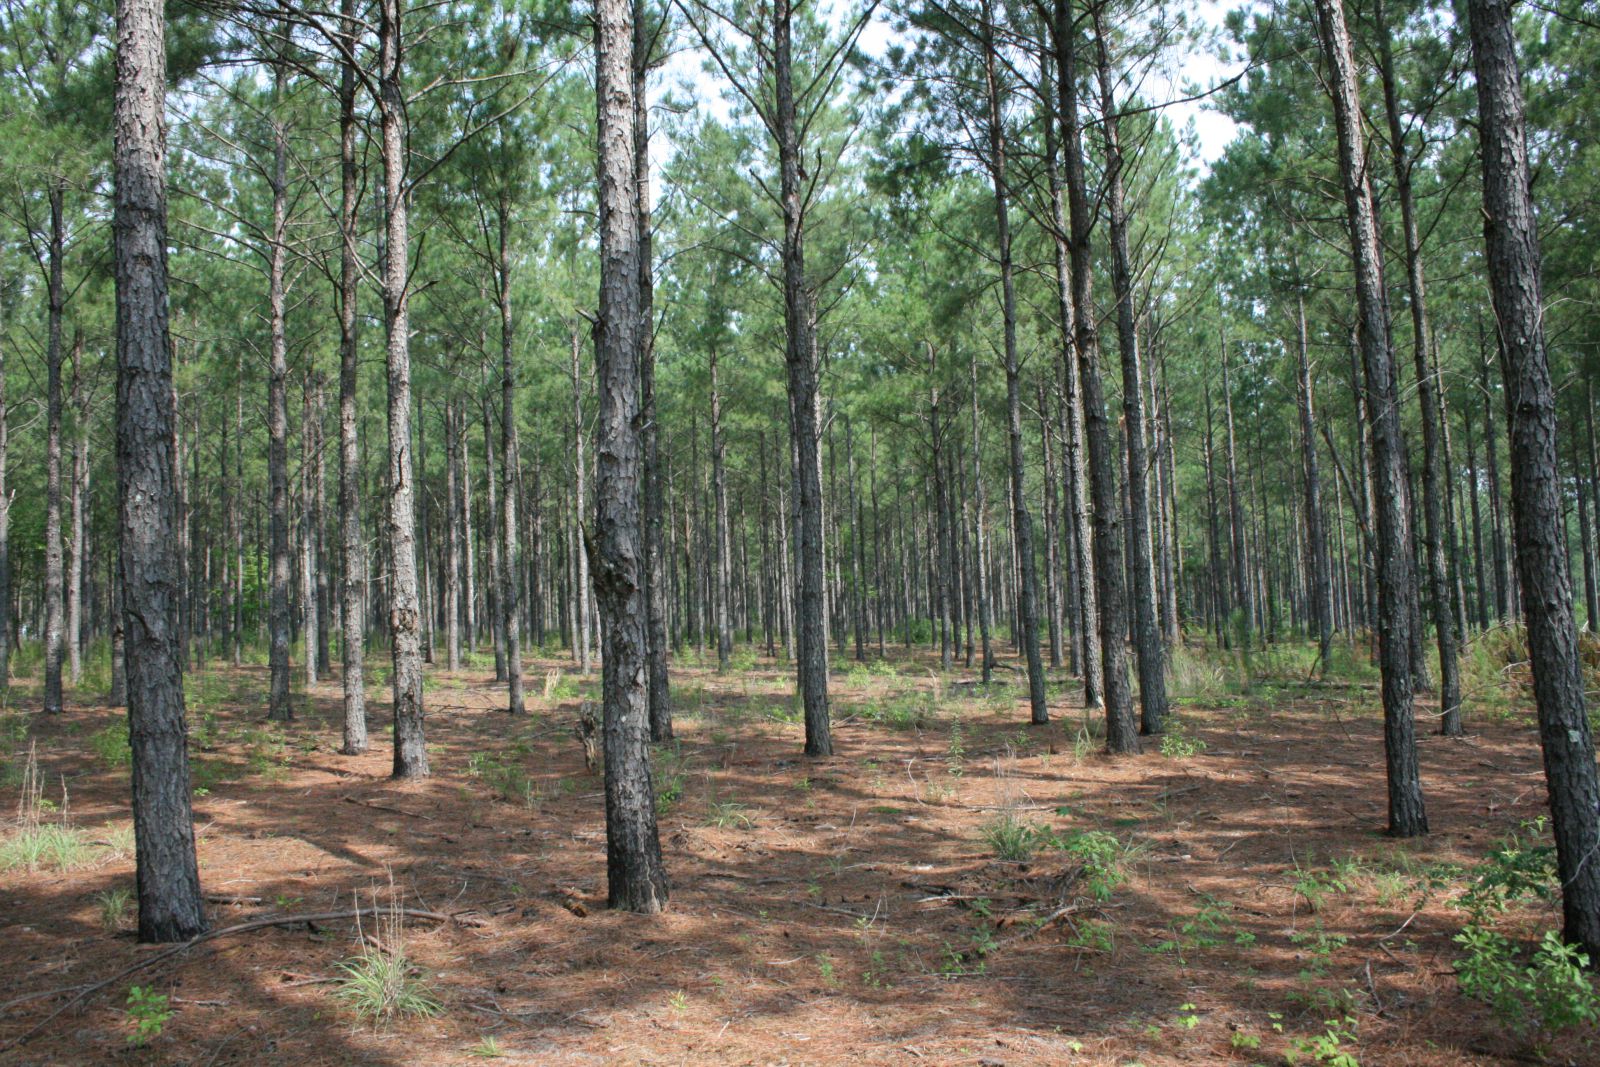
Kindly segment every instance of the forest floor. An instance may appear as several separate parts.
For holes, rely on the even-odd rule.
[[[926,657],[834,672],[835,757],[805,760],[788,671],[764,658],[725,674],[680,662],[673,672],[677,741],[655,749],[661,837],[673,886],[670,912],[654,919],[606,911],[602,791],[570,729],[579,702],[598,688],[559,659],[530,662],[529,716],[507,717],[490,669],[428,673],[430,779],[392,783],[385,683],[372,685],[372,751],[341,757],[337,678],[299,695],[300,719],[282,728],[262,722],[265,668],[198,667],[189,677],[200,870],[213,927],[393,900],[455,920],[406,919],[402,942],[416,982],[443,1010],[373,1026],[340,997],[342,968],[368,939],[394,936],[372,920],[298,923],[224,936],[116,982],[52,1019],[72,991],[156,954],[133,940],[133,867],[123,712],[83,698],[47,721],[23,679],[5,727],[12,757],[0,804],[17,798],[17,766],[34,744],[53,823],[75,843],[55,862],[0,871],[0,1063],[469,1064],[495,1057],[512,1064],[1075,1064],[1344,1063],[1442,1065],[1532,1061],[1535,1052],[1456,988],[1454,936],[1466,920],[1452,902],[1474,863],[1546,807],[1536,733],[1526,707],[1469,717],[1469,737],[1446,741],[1418,723],[1432,835],[1411,842],[1386,839],[1381,723],[1372,683],[1260,682],[1243,695],[1206,678],[1178,708],[1175,730],[1137,758],[1105,757],[1057,671],[1050,727],[1031,727],[1012,669],[988,689]],[[127,995],[132,985],[169,997],[157,1032],[138,1047]],[[1600,1063],[1594,1032],[1577,1032],[1539,1050],[1551,1063]],[[1528,930],[1559,925],[1549,909],[1522,916]]]

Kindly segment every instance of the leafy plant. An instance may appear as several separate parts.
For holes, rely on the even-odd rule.
[[[169,1007],[169,997],[144,987],[132,986],[126,1000],[125,1012],[134,1023],[134,1029],[127,1037],[128,1045],[141,1046],[162,1033],[164,1027],[176,1013]]]
[[[1292,1066],[1304,1062],[1324,1064],[1328,1067],[1361,1067],[1358,1056],[1344,1046],[1357,1040],[1357,1019],[1351,1015],[1325,1021],[1323,1034],[1297,1038],[1291,1041],[1285,1053],[1285,1061]]]
[[[1121,866],[1123,847],[1115,836],[1105,831],[1089,830],[1073,832],[1059,842],[1060,848],[1080,862],[1082,879],[1091,896],[1098,901],[1108,900],[1116,889],[1126,881],[1126,875]]]
[[[1012,811],[1006,811],[983,826],[982,833],[984,839],[999,859],[1010,861],[1025,861],[1032,858],[1036,850],[1052,838],[1049,829],[1041,825],[1022,822]]]
[[[1554,931],[1547,931],[1526,962],[1508,938],[1490,929],[1470,925],[1453,939],[1465,949],[1465,955],[1455,966],[1462,993],[1488,1004],[1498,1018],[1521,1034],[1553,1034],[1580,1024],[1600,1021],[1600,1001],[1587,970],[1590,960],[1580,949],[1564,943]]]
[[[131,766],[132,758],[127,721],[116,721],[89,736],[88,741],[89,747],[109,769],[116,770]]]

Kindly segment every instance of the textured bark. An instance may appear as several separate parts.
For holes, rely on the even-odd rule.
[[[1032,725],[1048,724],[1049,718],[1038,633],[1037,584],[1032,517],[1027,505],[1022,427],[1020,371],[1016,333],[1016,302],[1007,181],[1007,160],[990,7],[986,1],[983,16],[984,56],[988,111],[988,164],[993,185],[997,235],[997,249],[1001,273],[1004,356],[1006,376],[1011,496],[1016,551],[1019,561],[1017,604],[1021,622],[1020,637],[1027,670]]]
[[[581,338],[575,326],[569,331],[569,369],[572,394],[574,462],[574,521],[579,529],[578,541],[587,538],[587,531],[583,530],[581,517],[588,503],[587,470],[588,466],[587,441],[583,423],[582,395],[583,389],[580,360]],[[572,649],[583,674],[588,675],[592,669],[592,655],[590,621],[591,608],[590,601],[591,581],[589,560],[581,545],[574,554],[573,622]]]
[[[596,0],[601,275],[595,345],[599,411],[594,529],[589,545],[602,624],[602,679],[609,907],[654,914],[667,905],[668,886],[658,838],[649,760],[645,652],[645,553],[641,527],[640,488],[639,376],[642,336],[638,202],[635,187],[632,6],[630,0]]]
[[[341,200],[339,211],[341,250],[338,301],[340,372],[339,417],[339,520],[342,561],[340,590],[342,642],[343,754],[360,755],[368,748],[364,679],[365,599],[365,548],[362,536],[360,482],[361,459],[358,397],[359,351],[357,330],[360,269],[358,254],[359,176],[356,159],[356,78],[352,64],[342,62],[339,83]],[[356,0],[341,0],[341,28],[348,48],[354,48]]]
[[[1565,939],[1584,948],[1592,962],[1600,958],[1600,795],[1573,615],[1558,461],[1556,399],[1543,332],[1539,240],[1530,189],[1522,90],[1509,0],[1470,0],[1468,8],[1478,91],[1484,213],[1489,281],[1506,373],[1517,566],[1525,596],[1524,609],[1563,902]]]
[[[63,600],[64,572],[61,487],[62,443],[62,325],[64,301],[63,269],[64,247],[64,179],[52,179],[49,194],[50,228],[47,257],[47,288],[46,487],[44,614],[44,676],[43,711],[54,714],[62,711],[62,667],[65,625]]]
[[[187,940],[206,929],[194,845],[179,644],[177,566],[173,521],[175,468],[172,373],[167,308],[163,10],[158,0],[117,0],[113,155],[116,317],[118,368],[117,435],[121,558],[126,636],[139,939],[148,943]]]
[[[1055,24],[1058,55],[1058,94],[1071,234],[1071,272],[1075,331],[1074,342],[1082,394],[1093,517],[1094,562],[1102,663],[1102,697],[1106,712],[1108,752],[1137,754],[1141,748],[1128,677],[1126,647],[1128,629],[1121,515],[1115,472],[1116,460],[1099,366],[1099,343],[1092,289],[1091,229],[1094,215],[1088,199],[1077,105],[1076,61],[1068,0],[1055,0]]]
[[[452,398],[444,405],[444,425],[446,456],[445,487],[446,497],[444,518],[446,549],[444,572],[444,607],[446,638],[446,669],[452,672],[460,671],[462,638],[461,627],[462,613],[460,577],[463,565],[459,515],[460,507],[460,487],[458,473],[461,445],[461,435],[456,403]]]
[[[424,735],[421,617],[417,570],[413,467],[411,448],[411,363],[409,347],[408,238],[405,107],[402,71],[402,23],[404,0],[380,0],[379,45],[379,104],[386,216],[382,282],[385,326],[388,399],[388,488],[387,529],[390,553],[390,628],[394,717],[393,774],[396,778],[422,777],[430,773]]]
[[[1379,602],[1378,632],[1384,708],[1388,795],[1388,833],[1404,838],[1428,832],[1417,760],[1412,685],[1410,600],[1414,586],[1406,498],[1405,454],[1400,432],[1395,364],[1389,340],[1376,213],[1370,189],[1357,86],[1358,78],[1341,0],[1316,0],[1338,134],[1340,167],[1356,286],[1359,341],[1366,373],[1367,417],[1371,428]]]
[[[1123,384],[1124,435],[1128,474],[1124,493],[1130,521],[1127,539],[1132,547],[1128,564],[1133,577],[1134,636],[1140,683],[1141,731],[1147,735],[1161,732],[1167,709],[1165,682],[1165,651],[1160,625],[1152,556],[1152,528],[1148,471],[1150,463],[1145,435],[1144,384],[1138,333],[1135,320],[1133,267],[1129,251],[1123,175],[1124,163],[1112,84],[1112,71],[1105,33],[1097,6],[1094,19],[1106,172],[1106,201],[1111,252],[1111,266]]]
[[[805,275],[804,244],[805,214],[800,134],[794,95],[791,50],[793,7],[791,0],[776,0],[773,10],[774,135],[777,141],[780,170],[780,198],[784,227],[781,258],[784,282],[787,369],[791,427],[796,463],[795,482],[798,595],[795,601],[798,679],[806,729],[805,754],[815,757],[833,754],[829,714],[823,509],[820,469],[819,367],[815,338],[815,303]]]
[[[290,644],[291,640],[288,465],[287,454],[287,362],[285,273],[287,256],[287,135],[275,106],[272,121],[274,147],[271,179],[272,213],[268,255],[269,351],[267,410],[270,563],[269,610],[269,684],[268,719],[287,722],[293,718],[290,690]],[[274,64],[274,100],[281,99],[285,73],[282,61]]]

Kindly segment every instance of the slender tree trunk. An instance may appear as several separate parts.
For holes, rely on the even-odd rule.
[[[629,0],[598,0],[596,5],[601,275],[595,345],[599,400],[599,435],[594,532],[589,542],[602,621],[602,673],[609,906],[648,914],[661,911],[667,905],[668,887],[658,837],[648,749],[649,722],[645,670],[645,573],[640,502],[639,375],[643,338],[641,310],[639,224],[635,161],[632,5]]]
[[[274,158],[271,184],[272,214],[269,256],[269,314],[270,346],[267,401],[269,510],[271,573],[269,596],[269,626],[270,634],[268,719],[287,722],[293,718],[290,690],[290,646],[291,642],[288,461],[287,456],[287,362],[285,273],[287,256],[287,135],[275,108],[272,119]],[[281,59],[274,63],[274,101],[282,100],[285,71]]]
[[[1462,733],[1459,669],[1454,621],[1451,612],[1443,514],[1444,480],[1438,383],[1429,366],[1431,330],[1427,312],[1421,242],[1411,178],[1414,161],[1408,152],[1400,114],[1390,35],[1382,0],[1374,0],[1372,15],[1377,39],[1379,68],[1383,89],[1392,165],[1401,212],[1424,454],[1423,477],[1424,534],[1432,611],[1440,663],[1439,691],[1441,714],[1440,733],[1458,737]]]
[[[357,332],[360,265],[358,257],[359,181],[356,159],[356,84],[354,67],[346,61],[341,66],[339,89],[341,201],[339,212],[341,251],[338,302],[340,368],[339,422],[340,429],[339,514],[342,560],[340,595],[341,599],[343,718],[343,755],[360,755],[368,746],[364,681],[365,599],[365,550],[361,526],[359,413],[358,406],[359,349]],[[356,0],[341,0],[341,29],[347,47],[353,51],[356,32]]]
[[[382,270],[387,367],[389,496],[386,520],[390,549],[390,629],[394,715],[393,775],[397,778],[425,777],[430,772],[424,734],[421,617],[417,572],[413,464],[411,450],[411,374],[408,276],[409,252],[406,141],[401,22],[406,0],[380,0],[379,47],[379,110],[384,174],[385,234]]]
[[[1315,414],[1315,394],[1309,354],[1309,341],[1303,292],[1296,291],[1296,327],[1299,410],[1302,446],[1302,471],[1304,490],[1304,517],[1309,585],[1310,616],[1318,639],[1318,661],[1324,674],[1328,671],[1333,634],[1331,603],[1331,575],[1324,526]]]
[[[983,684],[987,685],[992,681],[994,658],[991,636],[992,626],[991,598],[986,562],[986,531],[987,521],[984,478],[982,471],[980,421],[976,348],[973,348],[969,364],[970,418],[972,469],[974,480],[973,508],[974,564],[979,632],[981,644],[981,675]]]
[[[1080,373],[1075,350],[1075,324],[1068,230],[1063,208],[1063,192],[1058,155],[1056,131],[1060,121],[1058,100],[1045,124],[1045,162],[1051,198],[1051,231],[1055,260],[1057,313],[1060,321],[1064,420],[1063,455],[1068,542],[1073,555],[1071,571],[1077,585],[1071,598],[1078,608],[1073,623],[1082,645],[1081,667],[1086,708],[1100,707],[1103,688],[1094,561],[1083,431],[1084,417]],[[1045,61],[1040,98],[1051,99],[1049,61]],[[1056,51],[1069,46],[1058,36],[1054,44]]]
[[[90,403],[82,379],[82,338],[76,338],[72,351],[72,400],[75,418],[71,496],[70,542],[71,556],[67,574],[66,644],[71,682],[76,687],[82,682],[82,648],[84,632],[84,588],[88,527],[87,516],[90,472],[88,446]]]
[[[1516,57],[1512,5],[1506,0],[1469,0],[1468,8],[1478,90],[1485,227],[1490,287],[1506,370],[1507,404],[1511,425],[1511,471],[1518,571],[1527,597],[1525,615],[1563,902],[1565,939],[1587,951],[1591,962],[1600,958],[1600,794],[1571,601],[1558,466],[1556,397],[1545,347],[1537,225],[1530,190],[1521,77]]]
[[[1123,177],[1124,163],[1112,84],[1112,70],[1099,6],[1094,8],[1094,20],[1106,168],[1106,192],[1112,259],[1111,273],[1115,298],[1123,381],[1124,433],[1128,472],[1125,491],[1130,521],[1128,537],[1133,549],[1128,563],[1133,576],[1134,632],[1140,682],[1141,733],[1160,734],[1167,709],[1165,681],[1165,653],[1160,626],[1152,557],[1152,527],[1148,481],[1149,457],[1145,437],[1144,386],[1138,335],[1135,319],[1133,267],[1129,251]]]
[[[1121,517],[1115,474],[1116,463],[1099,364],[1098,330],[1092,292],[1091,230],[1093,221],[1085,176],[1077,100],[1075,44],[1068,0],[1055,0],[1055,43],[1058,59],[1058,95],[1071,233],[1071,267],[1076,354],[1082,393],[1093,516],[1094,565],[1102,662],[1102,696],[1106,712],[1108,752],[1137,754],[1141,748],[1127,671],[1126,640],[1128,631]]]
[[[1378,628],[1385,718],[1385,740],[1389,793],[1389,834],[1403,838],[1428,832],[1417,759],[1410,656],[1411,539],[1405,507],[1405,463],[1398,416],[1398,396],[1394,360],[1389,341],[1376,214],[1370,189],[1357,86],[1358,78],[1341,0],[1316,0],[1339,138],[1339,155],[1356,283],[1360,345],[1365,366],[1373,452],[1372,464],[1377,500],[1376,528],[1380,603]]]
[[[725,461],[725,442],[722,429],[722,400],[718,375],[717,351],[713,345],[709,353],[712,472],[714,503],[714,595],[717,632],[718,672],[727,672],[732,650],[731,612],[731,555]]]
[[[47,287],[48,314],[46,410],[47,414],[44,616],[44,682],[43,711],[56,714],[62,711],[62,667],[65,623],[63,607],[64,563],[61,487],[62,444],[62,337],[64,306],[63,261],[64,257],[64,179],[52,178],[49,193],[50,231],[48,248]]]
[[[195,851],[180,658],[173,512],[175,469],[171,351],[167,315],[165,152],[164,120],[165,72],[163,9],[156,0],[117,0],[114,120],[114,259],[118,377],[117,421],[121,558],[126,634],[139,937],[142,942],[174,942],[192,938],[206,929]]]
[[[461,665],[461,575],[463,563],[458,518],[460,491],[458,472],[461,436],[455,401],[449,398],[444,405],[446,496],[444,516],[446,551],[444,570],[444,604],[446,639],[446,669],[451,672],[459,672]]]
[[[805,191],[803,186],[800,129],[793,86],[791,40],[794,11],[792,0],[777,0],[774,6],[773,81],[775,93],[774,122],[780,165],[780,196],[784,225],[782,252],[785,302],[786,354],[792,435],[796,461],[795,489],[798,595],[795,606],[799,689],[804,709],[807,756],[827,756],[833,753],[829,715],[823,510],[820,470],[819,366],[814,334],[815,303],[804,272]]]
[[[302,601],[302,634],[304,650],[304,679],[308,688],[315,685],[318,679],[317,635],[319,630],[317,587],[318,558],[316,554],[315,461],[316,446],[312,376],[309,372],[303,383],[302,398],[301,439],[302,456],[300,480],[301,496],[301,536],[300,553],[302,573],[301,597]]]
[[[1021,619],[1021,642],[1027,668],[1032,725],[1048,724],[1044,671],[1039,649],[1036,566],[1031,515],[1026,502],[1024,450],[1022,436],[1020,370],[1016,334],[1016,306],[1006,169],[1007,164],[990,6],[985,0],[983,15],[984,60],[988,103],[988,160],[994,192],[998,253],[1001,275],[1004,351],[1007,389],[1011,495],[1016,550],[1020,564],[1018,576],[1018,608]]]

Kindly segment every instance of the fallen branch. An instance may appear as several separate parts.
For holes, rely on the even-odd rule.
[[[467,924],[467,920],[451,915],[411,908],[367,907],[299,915],[285,915],[262,918],[203,933],[185,942],[135,963],[103,980],[84,986],[69,987],[25,999],[38,999],[78,990],[77,994],[21,1036],[0,1047],[0,1052],[10,1051],[29,1041],[59,1016],[102,990],[135,974],[180,955],[195,947],[221,938],[264,928],[362,917],[375,918],[397,914],[412,918]]]
[[[388,812],[432,822],[433,816],[360,799],[346,795],[341,798],[347,802],[374,809]]]

